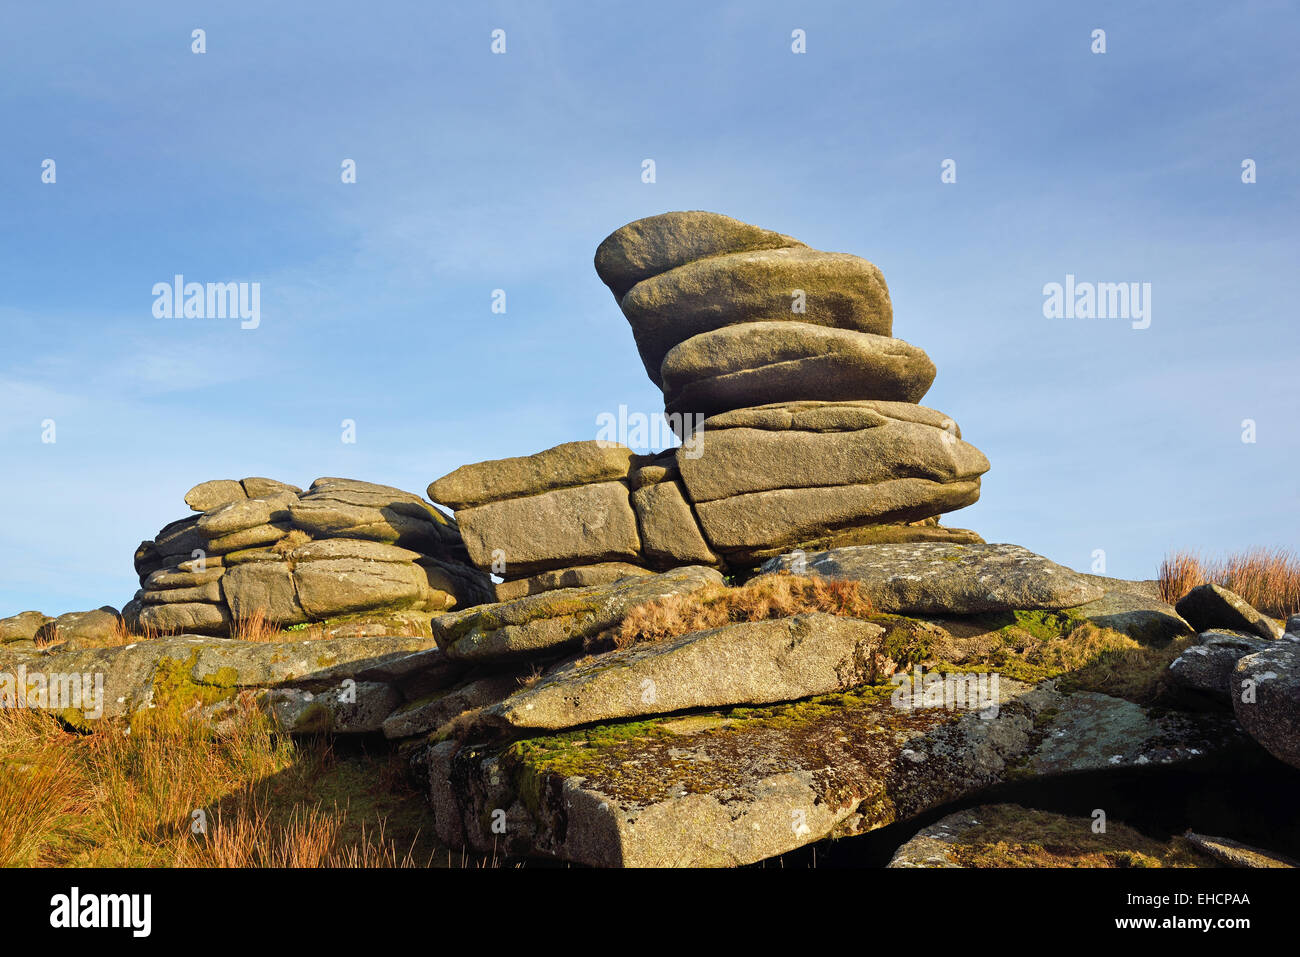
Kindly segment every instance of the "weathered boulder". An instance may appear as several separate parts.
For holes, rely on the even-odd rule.
[[[892,310],[888,289],[878,268],[861,257],[798,246],[718,255],[696,260],[647,278],[632,287],[619,303],[631,327],[646,371],[655,385],[663,385],[660,370],[667,353],[676,345],[694,336],[733,324],[760,321],[796,321],[889,336],[892,329]]]
[[[725,556],[728,562],[743,566],[782,551],[818,541],[843,542],[842,533],[868,526],[888,525],[897,528],[918,518],[964,507],[979,499],[978,482],[939,483],[923,479],[899,479],[872,484],[764,491],[695,505],[704,533],[714,548]],[[908,529],[909,534],[898,534],[905,541],[949,538],[942,530],[922,531]]]
[[[1233,690],[1232,704],[1236,718],[1250,735],[1277,758],[1295,767],[1300,767],[1300,642],[1278,641],[1263,649],[1240,658],[1236,664],[1232,678]]]
[[[184,502],[196,512],[204,513],[226,504],[246,499],[248,496],[240,482],[233,480],[213,480],[201,483],[190,489],[184,496]]]
[[[467,662],[508,661],[555,656],[619,623],[626,610],[659,597],[692,592],[709,584],[720,584],[723,578],[716,570],[690,565],[664,574],[626,578],[610,584],[559,589],[495,605],[484,605],[433,618],[432,629],[440,647],[453,658]]]
[[[121,617],[117,609],[111,606],[104,606],[91,611],[66,613],[44,623],[37,632],[35,639],[39,644],[82,644],[92,645],[114,640],[119,636],[121,627]]]
[[[698,708],[767,704],[846,690],[881,678],[880,646],[885,630],[879,624],[814,612],[788,618],[736,623],[661,642],[641,644],[567,664],[548,673],[537,683],[482,711],[480,721],[487,726],[555,730],[598,722]]]
[[[934,380],[936,368],[925,352],[898,339],[800,322],[760,322],[732,325],[692,337],[674,347],[665,357],[661,370],[667,412],[713,414],[734,409],[787,401],[872,399],[918,403]]]
[[[696,453],[681,448],[676,456],[683,486],[709,544],[729,561],[740,564],[817,542],[843,542],[842,533],[871,526],[896,526],[923,520],[977,501],[980,475],[988,469],[988,461],[978,450],[962,441],[955,423],[940,413],[919,406],[889,402],[790,403],[724,413],[706,420]]]
[[[37,611],[25,611],[11,617],[0,619],[0,645],[12,642],[23,641],[33,641],[42,627],[54,619]]]
[[[1220,629],[1253,632],[1265,638],[1273,639],[1282,637],[1283,629],[1278,623],[1261,613],[1238,595],[1216,584],[1210,583],[1195,587],[1176,603],[1175,608],[1197,631]]]
[[[138,601],[130,603],[124,610],[124,622],[132,633],[146,635],[194,634],[215,636],[230,634],[234,620],[226,603],[184,602],[153,604],[143,602],[144,592],[137,592]]]
[[[618,301],[637,283],[654,275],[699,259],[735,252],[805,246],[793,238],[748,224],[724,215],[700,211],[667,212],[638,220],[619,228],[600,244],[595,255],[595,269]]]
[[[903,614],[964,615],[1013,610],[1071,608],[1101,598],[1105,591],[1089,578],[1023,548],[1012,544],[952,545],[940,543],[917,543],[854,546],[801,556],[784,555],[763,564],[763,572],[789,570],[796,561],[809,575],[858,581],[864,596],[881,612]]]
[[[1244,656],[1264,649],[1272,642],[1253,634],[1218,630],[1205,632],[1199,635],[1196,643],[1189,646],[1169,665],[1169,679],[1177,687],[1205,695],[1225,705],[1230,704],[1235,691],[1233,676],[1238,660]]]

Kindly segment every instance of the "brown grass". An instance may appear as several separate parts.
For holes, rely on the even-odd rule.
[[[1204,559],[1196,552],[1182,551],[1174,552],[1161,563],[1159,581],[1163,599],[1173,605],[1195,586],[1207,583],[1217,584],[1232,591],[1264,613],[1281,618],[1300,612],[1300,557],[1291,549],[1259,547],[1217,559]]]
[[[741,586],[709,585],[690,594],[679,594],[657,599],[631,609],[618,626],[588,641],[588,651],[628,647],[638,642],[659,641],[702,630],[720,627],[729,623],[783,618],[806,612],[824,612],[841,616],[865,618],[874,613],[873,605],[861,592],[859,583],[778,572],[759,576]]]
[[[133,727],[109,721],[88,736],[68,732],[52,717],[24,709],[0,709],[0,866],[162,866],[263,867],[302,866],[391,867],[442,863],[444,850],[434,842],[424,798],[407,783],[396,754],[337,754],[328,741],[296,741],[276,733],[269,719],[252,702],[244,702],[219,733],[179,716],[161,716]],[[196,810],[206,818],[206,833],[193,833]]]

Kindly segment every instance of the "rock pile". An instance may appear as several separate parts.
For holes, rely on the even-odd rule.
[[[531,593],[561,583],[588,584],[642,571],[696,564],[719,568],[747,568],[790,549],[884,542],[980,542],[973,532],[938,527],[938,515],[974,503],[988,462],[946,415],[918,404],[935,377],[935,367],[922,350],[892,337],[892,309],[885,281],[876,266],[854,255],[816,251],[789,237],[708,212],[675,212],[636,221],[610,235],[596,251],[596,271],[619,300],[650,378],[664,390],[667,417],[684,441],[682,447],[643,457],[608,441],[571,442],[535,455],[465,466],[429,485],[429,498],[455,510],[472,561],[508,579],[502,598]]]
[[[190,490],[184,500],[198,514],[167,524],[154,540],[141,543],[134,560],[142,588],[122,612],[128,628],[137,632],[229,635],[236,622],[259,614],[268,625],[287,626],[367,613],[408,614],[412,620],[492,598],[489,578],[469,566],[455,523],[417,496],[389,487],[339,478],[318,478],[306,492],[292,485],[261,478],[209,481]]]

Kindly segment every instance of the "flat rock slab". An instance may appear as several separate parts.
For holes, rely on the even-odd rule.
[[[1021,547],[1007,544],[955,545],[936,543],[914,543],[853,546],[804,555],[784,555],[763,564],[762,572],[794,571],[823,577],[859,581],[863,592],[880,612],[923,615],[972,614],[999,611],[1071,608],[1103,597],[1104,589],[1084,576]]]
[[[556,669],[534,685],[483,711],[482,723],[501,727],[557,730],[597,722],[700,708],[766,704],[843,691],[876,679],[883,628],[875,623],[813,612],[788,618],[736,623],[671,639],[598,655]]]
[[[625,562],[608,562],[553,570],[525,578],[504,581],[495,586],[496,602],[505,602],[528,596],[558,589],[607,584],[627,578],[655,574],[652,570]]]
[[[549,856],[595,866],[735,866],[763,860],[830,836],[849,836],[903,820],[1003,781],[1110,767],[1197,760],[1241,746],[1245,739],[1227,717],[1151,715],[1128,702],[1099,695],[1061,695],[1051,681],[1032,687],[1004,678],[997,689],[997,712],[896,707],[889,689],[871,689],[765,709],[743,709],[602,726],[493,747],[444,741],[428,750],[430,793],[439,837],[454,846]],[[1061,747],[1060,741],[1073,735],[1090,746]],[[491,824],[500,817],[505,834]]]
[[[661,368],[667,413],[698,413],[708,416],[725,411],[780,401],[874,399],[918,403],[934,380],[936,368],[924,351],[899,339],[799,322],[760,322],[731,325],[690,338],[670,350]]]
[[[1277,758],[1295,767],[1300,767],[1300,642],[1279,641],[1264,649],[1239,659],[1233,673],[1233,708],[1237,719],[1249,734]]]
[[[628,578],[609,584],[556,590],[503,603],[484,605],[433,618],[431,626],[439,644],[452,658],[468,662],[505,661],[554,656],[617,624],[631,607],[662,597],[695,591],[709,584],[720,584],[724,581],[717,571],[696,565],[660,574]]]
[[[1176,603],[1177,612],[1199,631],[1222,629],[1252,632],[1269,639],[1281,638],[1284,630],[1280,624],[1260,612],[1235,593],[1216,584],[1211,583],[1195,587]]]
[[[1231,867],[1266,868],[1294,868],[1300,866],[1296,861],[1278,853],[1244,844],[1228,838],[1201,834],[1188,830],[1182,837],[1206,854]]]
[[[629,448],[615,443],[589,440],[565,443],[532,455],[493,460],[463,466],[428,485],[428,494],[431,500],[456,510],[565,488],[625,479],[635,457]]]
[[[1021,867],[1156,866],[1213,867],[1216,863],[1213,854],[1197,845],[1195,850],[1169,842],[1155,840],[1119,822],[1108,822],[1105,832],[1093,831],[1094,820],[1007,804],[978,806],[951,814],[921,830],[898,849],[887,866],[893,868]]]

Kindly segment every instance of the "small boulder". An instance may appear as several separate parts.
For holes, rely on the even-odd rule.
[[[1176,603],[1175,607],[1178,613],[1198,631],[1217,629],[1252,632],[1265,638],[1274,639],[1283,637],[1283,629],[1273,620],[1260,612],[1235,593],[1216,584],[1209,583],[1195,587]]]
[[[18,641],[33,641],[43,626],[52,621],[50,617],[36,611],[25,611],[11,617],[0,619],[0,645]]]

